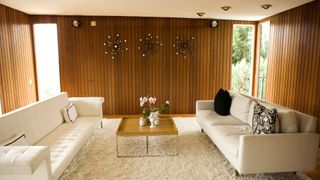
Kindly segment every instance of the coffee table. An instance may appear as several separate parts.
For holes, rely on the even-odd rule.
[[[149,152],[149,141],[148,137],[151,136],[176,136],[176,153],[173,155],[169,155],[172,156],[177,156],[178,154],[178,130],[173,120],[170,116],[161,116],[159,121],[159,125],[154,128],[150,128],[148,125],[142,126],[139,125],[139,121],[140,117],[136,116],[138,117],[124,117],[122,118],[119,126],[116,133],[116,145],[117,157],[140,157],[138,156],[120,156],[119,153],[118,137],[128,137],[141,136],[145,136],[146,138],[146,151],[147,151],[145,156],[161,156],[159,155],[150,155]]]

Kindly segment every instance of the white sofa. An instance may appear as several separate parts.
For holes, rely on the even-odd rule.
[[[89,138],[102,121],[103,115],[102,110],[102,106],[104,99],[100,97],[76,98],[68,98],[67,93],[63,93],[45,100],[37,102],[0,116],[0,142],[4,142],[7,139],[19,133],[24,133],[29,146],[0,146],[0,179],[35,179],[39,180],[52,179],[58,179],[66,168]],[[79,116],[74,123],[65,123],[61,112],[70,102],[72,102],[76,107]]]
[[[234,102],[235,97],[240,97],[252,102],[252,97],[250,97],[230,92],[232,99],[232,103],[231,108],[235,109],[235,105],[237,111],[236,115],[220,116],[214,110],[214,100],[200,100],[196,102],[196,118],[198,123],[202,129],[234,167],[236,171],[236,175],[241,174],[266,173],[277,172],[293,172],[305,170],[314,170],[316,167],[317,154],[319,145],[319,134],[316,133],[316,127],[317,121],[315,117],[296,111],[293,112],[297,120],[298,132],[294,133],[283,133],[264,135],[254,135],[251,127],[248,121],[244,123],[243,119],[246,115],[247,119],[249,110],[245,102]],[[279,112],[294,111],[283,107],[257,100],[268,109],[275,108]],[[288,125],[283,124],[283,128]],[[282,122],[280,118],[280,126]]]

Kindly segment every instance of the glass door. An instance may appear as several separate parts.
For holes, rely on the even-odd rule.
[[[267,67],[268,61],[269,38],[270,28],[270,21],[268,21],[259,24],[260,42],[258,66],[258,79],[257,84],[258,82],[257,89],[257,97],[260,99],[265,100],[266,90]]]
[[[34,24],[34,36],[35,46],[36,64],[37,74],[38,94],[40,100],[48,98],[61,92],[60,85],[59,59],[58,49],[57,26],[56,24]]]
[[[252,93],[253,72],[254,40],[254,25],[235,24],[233,27],[233,33],[232,56],[232,75],[231,90],[242,93],[247,95],[251,95]]]

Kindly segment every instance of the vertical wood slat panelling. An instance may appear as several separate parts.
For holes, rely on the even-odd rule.
[[[151,18],[116,17],[99,17],[45,16],[31,16],[33,23],[58,23],[61,88],[72,96],[103,96],[106,100],[104,107],[104,114],[139,114],[139,107],[138,98],[149,93],[157,97],[159,101],[171,100],[170,113],[195,113],[195,101],[199,99],[212,99],[217,90],[221,87],[229,89],[231,81],[231,64],[232,30],[233,24],[256,24],[255,22],[218,20],[218,28],[209,28],[209,20],[199,19]],[[316,116],[320,119],[320,33],[320,1],[315,1],[307,4],[265,19],[271,21],[269,55],[267,79],[266,100]],[[4,6],[0,4],[0,95],[3,111],[7,112],[35,101],[36,94],[31,29],[28,15]],[[128,51],[115,60],[104,54],[105,49],[103,45],[108,35],[113,36],[118,33],[124,38],[128,40]],[[143,58],[137,48],[139,38],[148,33],[159,36],[164,45],[153,54]],[[192,55],[186,59],[175,55],[175,51],[172,45],[176,40],[176,36],[195,36],[194,42],[195,48]],[[70,25],[73,19],[79,19],[82,23],[81,28],[74,28]],[[98,21],[96,27],[90,27],[90,20]],[[29,85],[29,78],[34,84]]]
[[[35,70],[34,72],[33,50],[30,21],[28,15],[0,4],[0,78],[1,90],[0,96],[2,104],[2,109],[4,113],[31,103],[36,101]],[[30,80],[33,84],[28,84]]]
[[[232,26],[236,23],[255,24],[255,22],[218,20],[218,28],[209,28],[209,20],[197,19],[118,17],[54,16],[32,16],[32,23],[57,23],[58,27],[61,84],[62,90],[68,92],[70,96],[105,96],[104,114],[136,114],[140,112],[138,97],[150,94],[156,96],[161,103],[167,100],[171,101],[170,113],[194,113],[196,99],[213,99],[216,92],[220,87],[230,89],[231,73]],[[127,45],[129,49],[114,60],[109,56],[104,54],[105,49],[103,45],[108,35],[113,36],[118,33],[124,39],[128,40]],[[139,38],[150,33],[154,36],[158,35],[163,45],[152,54],[143,58],[138,50]],[[186,59],[179,55],[177,56],[173,47],[177,36],[184,37],[191,36],[195,37],[193,54]],[[73,19],[79,19],[81,23],[81,28],[73,28],[71,24]],[[94,20],[98,23],[96,27],[90,27],[90,20]]]
[[[320,119],[320,36],[320,1],[315,1],[310,3],[276,15],[261,21],[270,20],[270,40],[268,66],[266,100],[278,104],[295,109],[302,112],[313,115]],[[320,132],[320,127],[318,124],[318,132]]]

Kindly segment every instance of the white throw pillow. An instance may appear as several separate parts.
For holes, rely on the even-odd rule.
[[[73,123],[76,119],[78,116],[77,110],[76,109],[74,105],[75,104],[70,103],[70,105],[63,109],[63,114],[64,118],[67,123]]]
[[[294,111],[290,110],[286,111],[279,111],[278,114],[280,118],[280,127],[281,133],[297,133],[298,131],[298,122]]]
[[[252,102],[249,109],[248,120],[248,125],[252,127],[253,118],[254,108],[254,107],[257,103],[254,101],[252,101]]]
[[[248,119],[249,111],[252,100],[249,98],[242,96],[239,94],[235,94],[232,96],[232,100],[230,110],[230,114],[235,117],[244,122],[248,124]]]
[[[0,144],[0,146],[28,146],[28,144],[26,140],[25,135],[24,133],[21,133],[17,134],[13,137]]]

